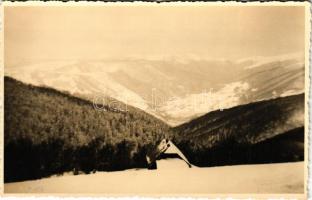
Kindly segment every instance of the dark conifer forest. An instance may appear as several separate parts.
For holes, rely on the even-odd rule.
[[[107,105],[97,105],[101,110],[95,109],[92,101],[50,88],[30,85],[5,76],[4,108],[4,181],[9,182],[36,179],[66,172],[81,173],[92,173],[96,171],[112,171],[133,168],[146,168],[146,152],[157,145],[162,138],[169,138],[178,146],[192,164],[202,167],[241,164],[246,164],[300,161],[304,160],[304,124],[303,120],[304,106],[304,94],[268,100],[242,105],[221,111],[217,110],[176,127],[170,127],[166,123],[139,109],[124,104],[115,100],[114,107]]]
[[[240,164],[247,164],[270,163],[300,161],[304,160],[304,94],[300,94],[291,96],[262,101],[238,106],[228,109],[214,111],[174,128],[173,127],[174,136],[174,140],[193,164],[200,166],[216,166]]]
[[[89,173],[95,170],[103,170],[107,171],[116,170],[120,170],[137,167],[145,167],[145,155],[148,148],[154,145],[168,134],[169,128],[166,124],[152,116],[138,109],[128,106],[126,111],[121,111],[115,106],[111,108],[107,106],[101,110],[96,110],[91,101],[78,98],[51,88],[39,87],[28,85],[9,77],[5,77],[5,110],[4,114],[5,118],[4,126],[5,136],[4,135],[5,151],[5,182],[33,179],[44,177],[54,174],[59,174],[69,171]],[[124,108],[120,102],[121,108]],[[102,108],[102,104],[98,106]]]

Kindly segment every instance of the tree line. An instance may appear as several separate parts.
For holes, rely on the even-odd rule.
[[[89,173],[100,170],[110,171],[138,167],[146,167],[145,159],[146,151],[154,146],[163,138],[169,135],[170,130],[168,125],[141,110],[128,106],[126,112],[119,111],[114,108],[106,107],[105,112],[94,109],[92,102],[51,88],[28,85],[9,77],[5,77],[4,106],[4,141],[5,145],[4,150],[4,176],[6,182],[34,179],[69,171]]]

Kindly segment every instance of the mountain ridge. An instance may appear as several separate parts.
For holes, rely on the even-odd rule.
[[[144,59],[122,58],[114,60],[58,62],[20,64],[13,67],[7,67],[5,73],[27,83],[31,83],[38,86],[42,85],[83,95],[88,95],[90,99],[98,94],[108,96],[124,103],[141,109],[173,125],[181,124],[195,117],[220,108],[228,108],[238,105],[261,100],[304,92],[304,60],[299,55],[289,55],[269,58],[248,58],[244,60],[233,61],[229,60],[213,60],[201,58],[190,58],[176,57],[165,59],[161,58],[149,60],[148,58]]]
[[[289,162],[302,160],[304,156],[304,94],[281,97],[275,99],[256,102],[238,106],[221,111],[219,110],[208,113],[200,117],[178,126],[172,129],[173,139],[177,146],[183,150],[190,161],[199,166],[206,166],[227,165],[249,163],[273,162]],[[282,136],[290,132],[290,139]],[[297,137],[301,138],[299,143],[292,139]],[[260,152],[266,152],[267,158]]]

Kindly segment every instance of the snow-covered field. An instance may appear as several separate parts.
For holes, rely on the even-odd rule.
[[[267,193],[304,193],[304,162],[298,162],[296,163],[268,164],[254,165],[246,165],[203,168],[175,168],[172,162],[169,169],[149,170],[144,169],[113,172],[98,172],[94,174],[72,176],[74,175],[68,175],[46,178],[38,180],[10,183],[4,185],[5,193],[90,193],[96,193],[128,195],[161,194],[189,194],[228,193],[256,193],[260,194]]]

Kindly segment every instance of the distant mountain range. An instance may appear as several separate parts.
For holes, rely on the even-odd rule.
[[[219,109],[224,109],[239,105],[262,100],[302,93],[304,89],[304,61],[303,56],[296,54],[265,58],[261,57],[249,58],[235,61],[206,59],[191,57],[174,57],[151,59],[128,58],[120,59],[109,59],[97,61],[75,61],[31,63],[21,63],[14,66],[6,67],[5,74],[27,83],[39,86],[47,86],[87,97],[89,99],[98,99],[98,97],[107,96],[141,109],[172,125],[178,125],[211,111]]]

